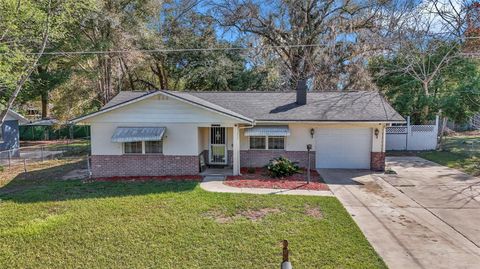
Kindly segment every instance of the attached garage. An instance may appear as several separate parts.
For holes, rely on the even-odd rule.
[[[315,130],[316,168],[335,168],[358,169],[370,169],[372,142],[372,128],[319,128]]]

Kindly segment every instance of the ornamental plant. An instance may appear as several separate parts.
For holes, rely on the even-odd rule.
[[[288,159],[284,157],[279,157],[273,159],[269,161],[269,163],[266,167],[268,170],[270,176],[273,177],[283,177],[290,176],[294,174],[299,172],[299,167],[297,163],[293,162]]]

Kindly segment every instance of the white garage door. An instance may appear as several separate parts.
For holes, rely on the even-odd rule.
[[[316,168],[339,168],[362,169],[370,169],[370,156],[372,139],[371,134],[371,128],[330,129],[318,128],[315,132],[316,148],[315,146],[316,156]]]

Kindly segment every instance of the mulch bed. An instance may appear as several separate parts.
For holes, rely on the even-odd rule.
[[[94,178],[95,181],[109,182],[130,181],[136,182],[141,181],[192,181],[201,182],[203,178],[202,176],[198,175],[187,175],[185,176],[124,176],[108,177],[104,177]]]
[[[316,170],[311,170],[311,181],[308,185],[306,179],[307,176],[306,171],[282,178],[273,178],[268,175],[268,171],[264,168],[255,168],[255,172],[249,173],[248,168],[241,168],[241,176],[227,176],[226,181],[223,183],[229,186],[243,188],[260,188],[283,189],[319,190],[329,190],[328,186],[323,180]]]

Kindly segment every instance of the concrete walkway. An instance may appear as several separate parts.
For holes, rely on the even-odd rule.
[[[223,183],[226,177],[222,176],[218,176],[206,176],[200,184],[201,188],[207,191],[213,192],[228,193],[237,193],[260,194],[273,194],[296,195],[323,196],[333,196],[333,192],[328,191],[300,190],[296,189],[291,190],[287,189],[278,189],[256,188],[240,188],[228,186]]]
[[[373,173],[369,171],[353,170],[335,170],[323,169],[319,172],[329,185],[330,189],[346,208],[374,248],[379,253],[390,268],[480,268],[480,249],[475,243],[478,236],[478,218],[480,214],[471,196],[466,195],[459,201],[458,195],[452,200],[452,193],[443,191],[450,189],[459,190],[463,188],[458,185],[460,179],[471,184],[477,180],[456,170],[443,167],[416,157],[388,158],[387,165],[392,167],[399,175],[393,176]],[[450,217],[446,217],[429,206],[440,206],[444,207],[442,213],[450,212]],[[463,203],[471,213],[460,214],[456,212]],[[451,212],[447,208],[456,209]],[[421,181],[425,184],[420,186]]]

